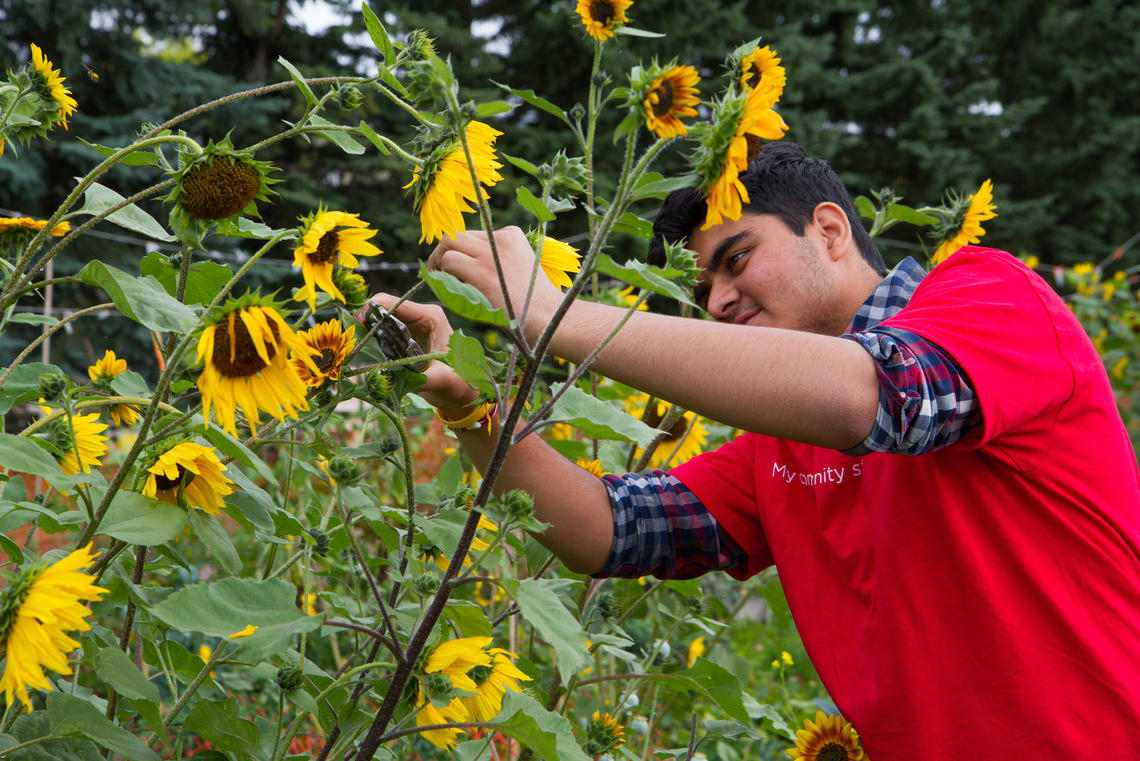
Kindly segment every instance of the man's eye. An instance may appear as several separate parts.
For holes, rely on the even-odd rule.
[[[737,264],[743,259],[747,252],[748,251],[741,251],[731,255],[727,260],[726,265],[729,272],[734,272]]]

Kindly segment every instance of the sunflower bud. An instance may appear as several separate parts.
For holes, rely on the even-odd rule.
[[[345,300],[345,307],[351,312],[357,312],[362,309],[367,302],[369,291],[367,282],[362,275],[342,267],[336,267],[333,274],[333,283],[343,295]]]
[[[290,692],[300,687],[303,680],[303,674],[301,669],[296,666],[284,666],[279,668],[275,676],[275,682],[283,692]]]
[[[338,102],[343,109],[348,110],[354,110],[360,106],[363,102],[363,95],[359,89],[355,86],[350,84],[339,89],[337,93]]]
[[[673,277],[674,281],[685,287],[691,287],[696,284],[699,276],[700,270],[697,264],[697,256],[695,252],[686,248],[682,242],[666,242],[664,246],[666,254],[666,267],[679,271],[683,274]]]
[[[257,168],[250,163],[230,157],[217,156],[194,164],[183,176],[180,183],[182,208],[192,216],[201,219],[220,219],[240,213],[257,195],[261,186],[261,178]]]
[[[524,491],[516,489],[506,492],[500,499],[504,509],[505,516],[508,520],[521,521],[528,519],[533,516],[534,508],[534,501],[532,496]]]
[[[452,499],[452,503],[455,507],[463,509],[469,509],[473,507],[476,494],[475,490],[469,487],[461,486],[457,491]]]
[[[424,685],[426,689],[433,698],[440,699],[445,699],[451,696],[453,692],[453,686],[450,677],[443,673],[438,672],[427,675],[424,681]]]
[[[336,392],[332,385],[326,385],[311,397],[312,405],[318,408],[322,408],[327,406],[333,402],[336,397]]]
[[[415,578],[413,585],[415,592],[422,597],[426,597],[434,594],[438,589],[440,585],[440,578],[433,572],[427,571]]]
[[[372,370],[366,376],[366,386],[368,393],[374,401],[385,401],[392,392],[392,380],[391,376],[387,371],[381,370]]]
[[[415,29],[408,34],[405,48],[410,58],[415,61],[423,61],[429,59],[435,55],[434,42],[426,30],[420,29]]]
[[[339,455],[329,460],[327,467],[329,475],[346,486],[349,486],[359,481],[362,476],[362,472],[358,464],[347,456]]]
[[[171,254],[168,260],[171,266],[175,269],[180,269],[183,261],[184,255],[183,251],[178,251]]]
[[[401,448],[401,440],[396,436],[386,436],[379,444],[379,450],[382,456],[386,456],[394,453]]]
[[[598,611],[602,618],[609,620],[616,618],[620,613],[620,606],[617,600],[616,595],[612,590],[604,589],[597,595],[596,602]]]
[[[330,541],[328,536],[325,532],[318,528],[311,528],[306,530],[306,534],[312,539],[313,545],[313,552],[320,557],[324,557],[328,552],[330,548]]]
[[[575,121],[580,121],[586,116],[586,108],[580,103],[576,103],[571,109],[570,114],[571,118]]]
[[[40,394],[43,399],[47,401],[52,401],[58,398],[66,389],[68,385],[67,379],[62,375],[51,373],[46,373],[41,375],[37,378],[38,388]]]

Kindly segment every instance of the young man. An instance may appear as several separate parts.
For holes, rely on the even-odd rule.
[[[595,479],[531,436],[513,448],[497,485],[532,492],[538,516],[552,527],[540,538],[573,569],[591,574],[688,577],[719,568],[742,580],[775,563],[808,654],[840,710],[854,724],[874,761],[1004,757],[1032,753],[1061,760],[1101,748],[1128,755],[1140,747],[1140,490],[1136,462],[1099,357],[1069,309],[1041,279],[1004,252],[967,246],[928,275],[909,258],[883,278],[884,266],[834,171],[790,143],[768,144],[742,177],[751,199],[741,218],[702,230],[704,200],[688,189],[667,198],[655,228],[668,239],[687,238],[703,270],[697,297],[717,322],[636,313],[594,365],[600,373],[749,432],[670,471]],[[438,245],[428,263],[476,287],[498,307],[504,302],[486,234],[468,233]],[[621,318],[625,310],[577,301],[561,323],[551,349],[571,361],[581,361]],[[476,394],[446,366],[433,362],[423,393],[449,421],[468,417]],[[512,303],[521,305],[535,255],[520,230],[494,234]],[[397,314],[438,350],[451,331],[440,309],[406,303]],[[536,287],[523,329],[532,342],[547,324],[562,295],[546,281]],[[483,428],[457,434],[474,461],[485,464],[492,444]]]

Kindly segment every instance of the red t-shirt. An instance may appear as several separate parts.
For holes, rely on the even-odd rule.
[[[1072,312],[1045,282],[1006,253],[968,246],[931,272],[918,287],[909,305],[884,323],[911,331],[948,351],[970,378],[982,408],[983,424],[952,446],[920,456],[873,454],[852,458],[836,451],[750,433],[672,470],[702,501],[749,554],[748,564],[729,572],[744,579],[774,562],[808,654],[837,706],[859,731],[872,761],[1035,758],[1072,759],[1096,756],[1140,758],[1140,485],[1135,457],[1100,359]]]

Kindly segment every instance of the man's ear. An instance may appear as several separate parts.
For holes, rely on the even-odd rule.
[[[819,232],[824,242],[831,260],[836,261],[846,254],[852,244],[852,237],[850,223],[842,208],[832,202],[820,202],[813,211],[812,222]]]

